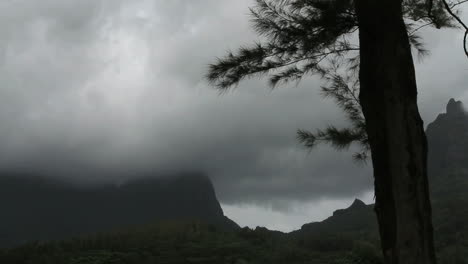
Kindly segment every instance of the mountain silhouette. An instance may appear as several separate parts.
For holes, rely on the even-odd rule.
[[[107,231],[152,223],[159,221],[200,221],[227,229],[234,229],[239,227],[224,215],[222,209],[216,197],[213,186],[209,178],[202,174],[190,173],[167,177],[151,178],[132,181],[119,186],[111,185],[105,185],[90,187],[80,187],[50,179],[9,173],[4,173],[0,178],[0,246],[12,246],[31,241],[69,238],[74,236]]]
[[[468,239],[468,196],[466,192],[468,187],[468,116],[461,102],[450,99],[447,105],[447,111],[438,116],[435,121],[429,124],[426,131],[429,149],[428,158],[428,169],[433,215],[433,219],[436,247],[440,254],[453,254],[454,246],[467,245]],[[366,205],[361,201],[355,200],[353,204],[348,208],[335,211],[332,216],[321,222],[311,223],[303,225],[301,229],[290,233],[297,239],[302,240],[316,248],[331,249],[336,249],[341,246],[335,244],[338,236],[344,248],[359,240],[366,240],[378,243],[379,238],[377,220],[373,209],[374,205]],[[326,240],[332,240],[334,244],[327,244]],[[465,247],[464,252],[468,251]]]

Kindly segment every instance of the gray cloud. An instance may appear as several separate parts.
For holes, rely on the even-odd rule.
[[[328,197],[337,199],[361,194],[372,188],[371,169],[353,164],[350,153],[338,153],[326,147],[321,147],[309,153],[295,141],[295,129],[323,127],[331,123],[345,125],[341,112],[329,101],[323,100],[317,92],[321,82],[315,78],[307,78],[297,86],[292,85],[271,91],[262,80],[245,81],[235,90],[223,95],[209,87],[203,79],[208,64],[227,50],[252,42],[257,38],[249,27],[247,13],[251,0],[233,1],[224,0],[174,1],[152,0],[130,1],[120,0],[48,1],[19,0],[0,2],[0,147],[0,166],[4,169],[28,169],[80,181],[116,181],[149,173],[160,174],[169,172],[195,170],[204,171],[212,177],[220,199],[225,203],[264,203],[276,200],[310,200]],[[468,67],[460,46],[460,32],[448,31],[443,32],[425,31],[425,36],[432,55],[418,66],[421,109],[427,123],[443,110],[447,100],[453,96],[468,102],[466,74]]]

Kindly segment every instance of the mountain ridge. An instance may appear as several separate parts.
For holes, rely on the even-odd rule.
[[[90,188],[66,183],[41,177],[10,175],[0,176],[0,208],[2,208],[2,217],[0,221],[0,246],[12,246],[35,240],[64,239],[79,235],[110,231],[115,229],[147,224],[156,221],[165,221],[178,220],[191,221],[195,220],[204,222],[228,229],[235,229],[239,228],[237,224],[225,216],[216,196],[215,191],[210,179],[206,175],[198,173],[187,173],[174,176],[169,176],[157,178],[148,178],[131,181],[119,186],[115,185],[101,185]]]

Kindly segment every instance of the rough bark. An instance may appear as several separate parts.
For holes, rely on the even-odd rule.
[[[401,0],[356,0],[355,4],[359,22],[360,56],[360,99],[366,122],[371,149],[374,172],[376,204],[375,209],[378,219],[385,264],[436,264],[433,241],[433,233],[427,174],[427,143],[422,122],[417,105],[417,90],[414,65],[407,33],[402,16]]]

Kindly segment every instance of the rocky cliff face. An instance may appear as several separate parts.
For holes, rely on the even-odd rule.
[[[428,125],[426,132],[429,144],[428,167],[429,175],[434,191],[442,187],[447,187],[447,184],[440,185],[440,183],[445,183],[460,174],[468,175],[468,115],[465,111],[462,102],[452,99],[448,102],[446,113],[440,114],[435,121]]]
[[[172,177],[147,179],[130,182],[121,186],[102,186],[90,188],[80,188],[55,181],[20,175],[0,174],[0,246],[10,246],[34,240],[60,239],[85,234],[148,224],[158,221],[199,221],[209,223],[225,229],[234,229],[239,227],[224,215],[222,209],[216,197],[213,186],[209,178],[201,174],[186,174]]]
[[[427,126],[426,134],[429,146],[428,167],[429,177],[433,198],[437,200],[450,193],[456,191],[464,191],[460,188],[468,188],[468,116],[461,102],[451,99],[447,105],[447,112],[439,115],[436,120]]]
[[[440,114],[435,121],[428,125],[426,132],[429,144],[428,167],[429,179],[433,209],[433,215],[435,230],[435,238],[440,247],[447,245],[460,245],[464,244],[468,235],[468,225],[466,221],[468,213],[468,116],[461,102],[451,99],[448,104],[446,113]]]

